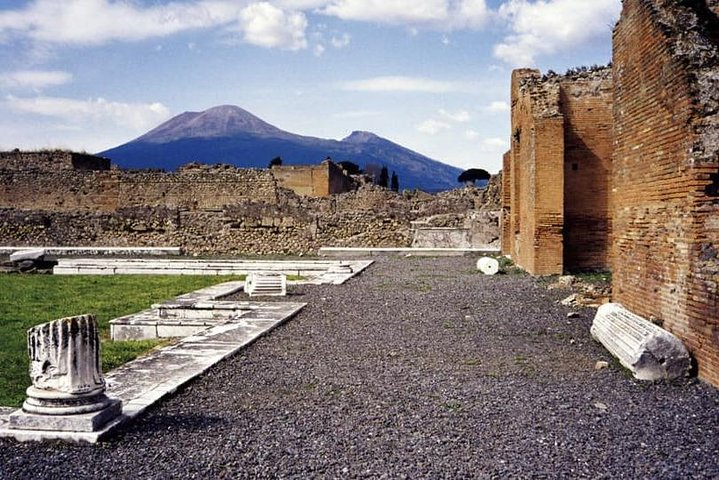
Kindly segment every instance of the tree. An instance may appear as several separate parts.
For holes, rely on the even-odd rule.
[[[474,184],[477,180],[488,180],[491,178],[491,174],[486,171],[487,170],[481,169],[471,168],[461,173],[458,177],[458,182],[463,183],[470,183]]]
[[[382,187],[387,188],[388,186],[389,177],[387,167],[383,166],[380,173],[378,185]]]
[[[392,173],[391,180],[391,190],[397,192],[398,192],[399,188],[399,183],[397,174],[393,171]]]
[[[270,161],[268,168],[272,168],[274,166],[281,166],[282,164],[282,160],[280,156],[277,156]]]
[[[360,167],[356,164],[350,161],[340,161],[338,164],[342,169],[346,171],[348,175],[357,175],[361,173],[361,171]]]

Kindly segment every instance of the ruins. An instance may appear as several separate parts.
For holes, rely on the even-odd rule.
[[[320,165],[301,167],[274,167],[270,169],[241,169],[226,165],[186,164],[176,172],[119,170],[110,166],[106,159],[68,152],[0,152],[0,244],[16,246],[153,247],[177,246],[188,254],[312,254],[323,246],[352,247],[410,247],[414,234],[413,221],[422,221],[426,228],[462,228],[462,239],[470,239],[473,247],[493,247],[499,243],[499,179],[495,178],[486,189],[465,188],[433,195],[417,192],[396,193],[370,184],[360,184],[349,191],[349,178],[333,163],[326,161]]]
[[[719,386],[719,164],[719,2],[712,0],[673,1],[623,0],[623,10],[613,35],[613,63],[610,69],[582,69],[563,75],[541,75],[535,70],[516,70],[512,78],[512,144],[504,159],[502,250],[532,274],[549,274],[588,269],[612,269],[613,300],[680,337],[696,360],[700,377]]]

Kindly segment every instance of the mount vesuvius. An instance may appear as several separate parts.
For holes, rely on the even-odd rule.
[[[272,158],[281,157],[284,165],[298,165],[317,164],[329,156],[336,162],[348,160],[364,168],[368,165],[386,166],[389,172],[395,171],[399,177],[401,188],[417,188],[427,191],[439,191],[458,187],[457,177],[461,173],[461,169],[441,163],[371,133],[357,131],[340,141],[298,135],[279,129],[237,106],[224,105],[211,108],[202,112],[185,112],[171,119],[132,141],[98,154],[109,158],[120,167],[133,169],[156,168],[174,170],[181,165],[189,162],[214,163],[227,163],[243,168],[266,168]]]

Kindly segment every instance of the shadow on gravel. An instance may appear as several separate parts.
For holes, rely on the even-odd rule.
[[[163,414],[155,410],[151,416],[145,416],[140,422],[132,422],[121,429],[109,439],[112,443],[122,442],[125,435],[141,432],[143,436],[153,433],[169,433],[173,435],[180,433],[189,433],[194,432],[207,431],[217,427],[222,424],[226,423],[226,420],[219,417],[200,414]]]

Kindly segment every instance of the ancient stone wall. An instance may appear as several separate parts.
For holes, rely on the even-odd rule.
[[[653,320],[682,339],[696,359],[700,377],[719,385],[719,199],[719,59],[717,18],[703,1],[647,0],[624,0],[623,12],[614,33],[615,145],[613,164],[613,226],[614,234],[613,297],[633,312]]]
[[[43,246],[79,245],[84,246],[178,246],[192,254],[229,254],[312,253],[322,246],[385,247],[410,246],[412,239],[411,222],[420,218],[443,214],[455,214],[467,220],[491,237],[499,236],[498,227],[487,209],[498,208],[499,179],[494,179],[486,189],[467,188],[438,195],[411,193],[400,194],[369,184],[362,185],[355,191],[323,197],[302,196],[280,186],[272,172],[260,169],[240,169],[223,165],[213,166],[190,164],[173,173],[154,171],[95,171],[68,169],[0,169],[0,244]],[[326,179],[343,172],[332,165],[323,165]]]
[[[25,152],[17,150],[6,152],[0,152],[0,170],[36,170],[51,171],[74,170],[109,170],[111,165],[109,159],[92,155],[60,150],[52,150],[36,152]]]
[[[512,136],[511,149],[504,158],[505,186],[503,201],[503,252],[512,256],[515,262],[534,275],[558,274],[566,270],[602,269],[608,267],[610,234],[609,205],[612,140],[612,91],[611,70],[605,69],[571,71],[565,76],[553,74],[542,76],[539,71],[526,69],[514,70],[512,78]]]
[[[56,170],[16,169],[0,170],[0,207],[26,209],[42,209],[52,211],[68,211],[83,210],[111,212],[121,208],[143,205],[162,205],[190,209],[203,209],[220,208],[224,205],[250,200],[261,201],[277,201],[277,186],[274,178],[267,170],[255,169],[240,169],[227,165],[212,166],[191,164],[173,173],[157,171],[131,171],[111,170],[101,171],[64,169]]]

